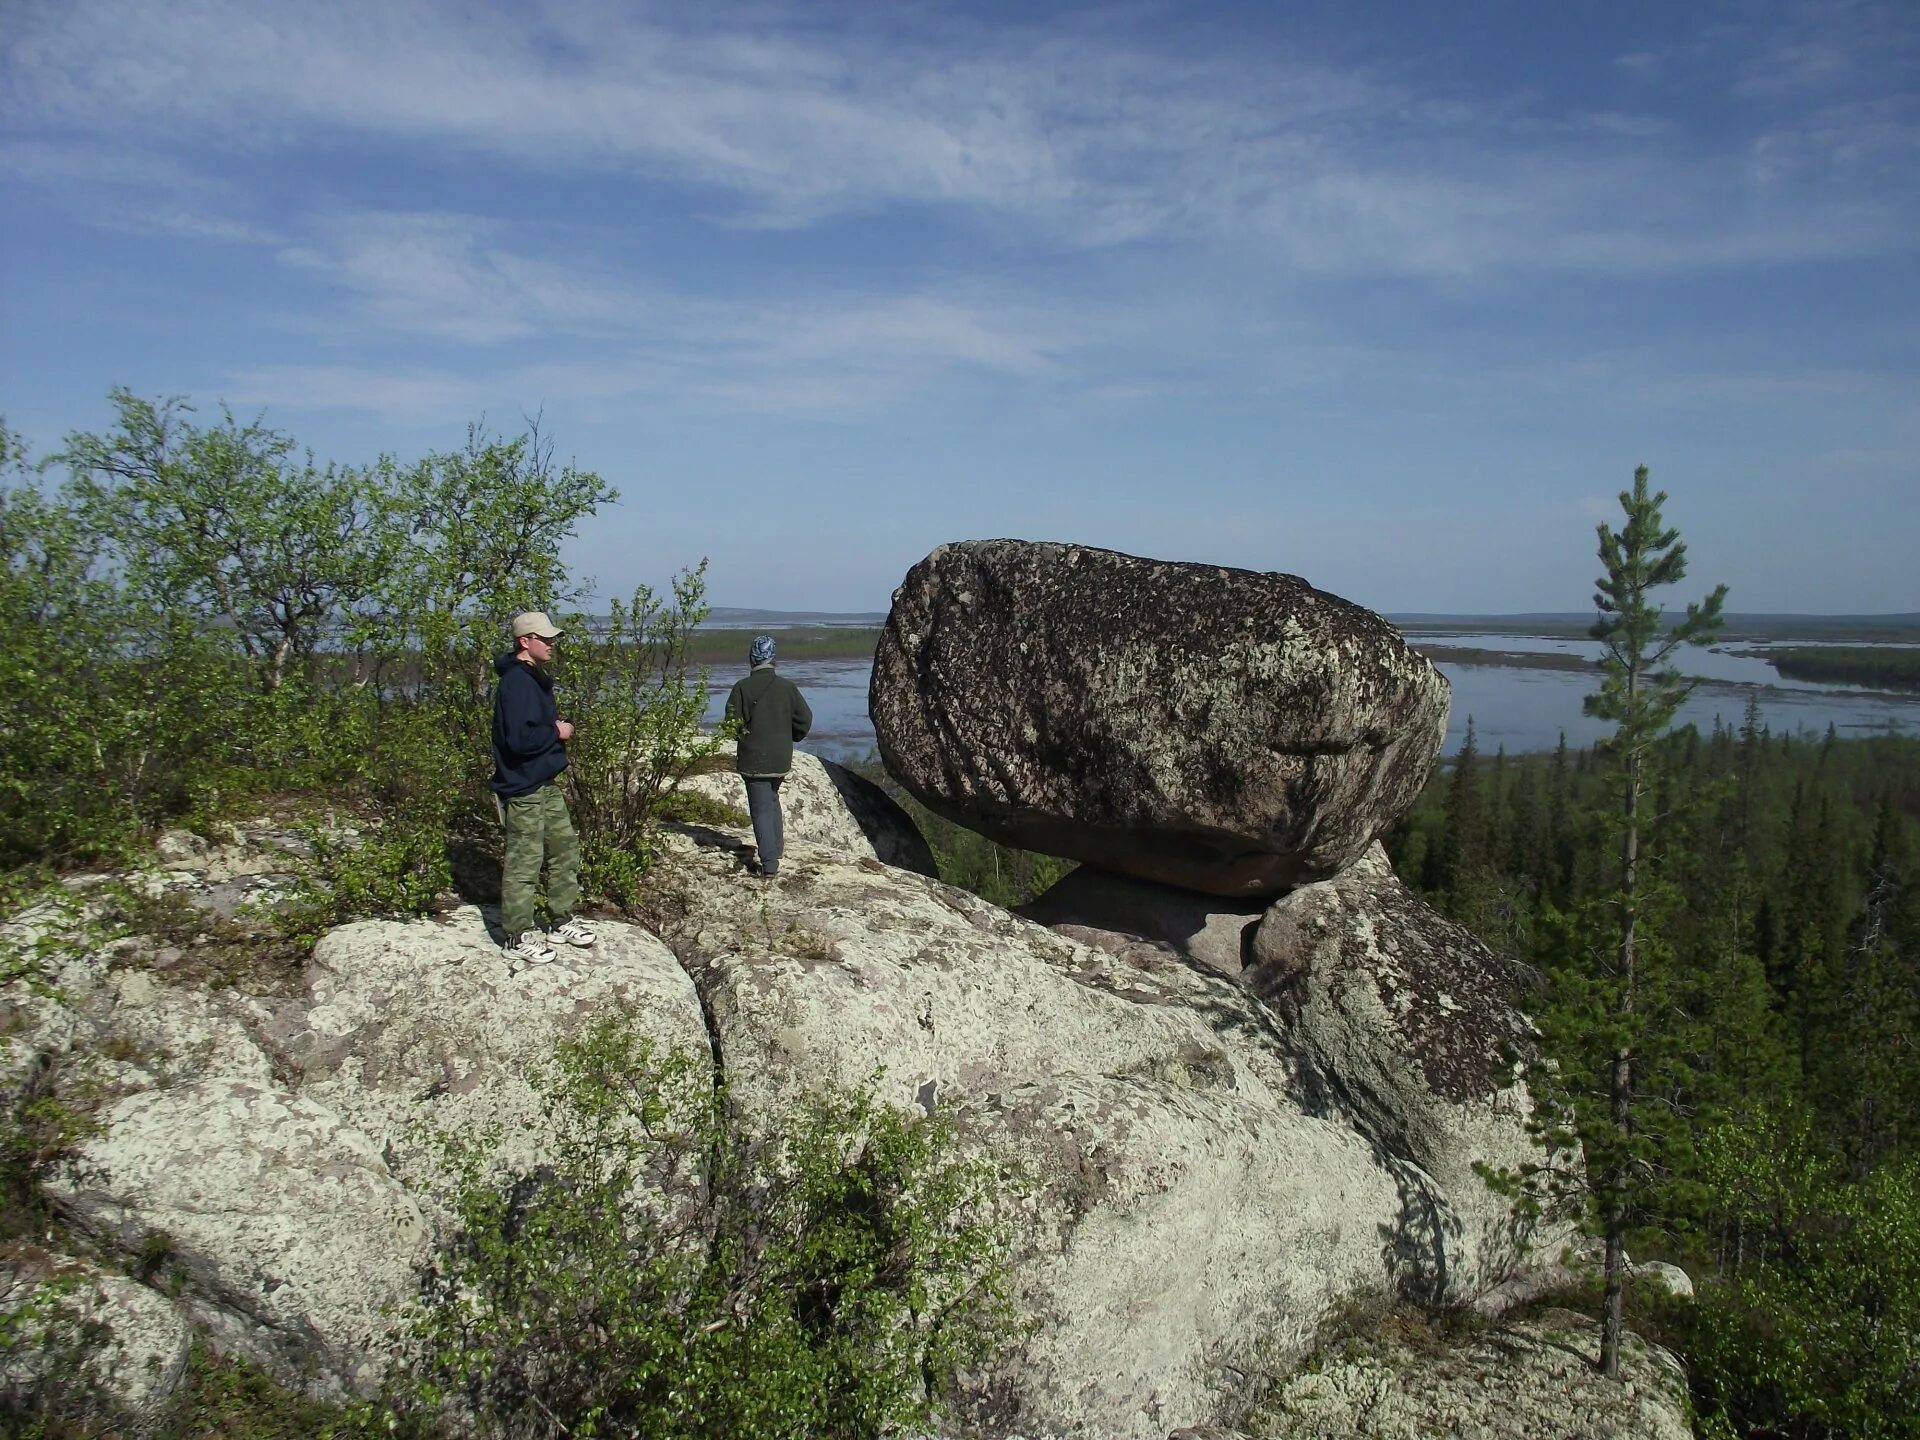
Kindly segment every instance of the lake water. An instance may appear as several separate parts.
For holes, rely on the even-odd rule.
[[[1678,718],[1708,734],[1717,718],[1729,728],[1741,725],[1750,696],[1758,696],[1763,721],[1775,733],[1823,733],[1831,723],[1844,738],[1884,732],[1920,735],[1920,697],[1893,696],[1850,686],[1781,681],[1774,669],[1741,647],[1724,651],[1689,649],[1677,657],[1683,672],[1702,679]],[[1582,672],[1446,662],[1438,666],[1453,687],[1446,753],[1460,749],[1469,715],[1474,719],[1479,749],[1488,754],[1501,747],[1514,754],[1553,749],[1563,731],[1570,746],[1582,749],[1612,728],[1583,714],[1583,700],[1595,687],[1594,677]],[[828,759],[861,758],[877,749],[867,707],[870,660],[786,662],[779,671],[803,690],[815,715],[814,731],[802,748]],[[1436,644],[1514,653],[1560,653],[1591,658],[1599,654],[1596,641],[1540,637],[1449,634],[1431,637]],[[710,688],[709,722],[717,722],[735,675],[716,675]]]
[[[870,659],[780,662],[778,671],[803,691],[814,717],[813,729],[801,748],[821,757],[839,760],[862,758],[878,750],[867,706],[871,663]],[[710,725],[719,723],[727,694],[740,673],[724,674],[715,671],[710,680],[707,720]]]

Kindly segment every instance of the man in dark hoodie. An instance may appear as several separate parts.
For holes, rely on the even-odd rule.
[[[783,820],[778,791],[791,766],[794,742],[804,739],[813,723],[810,709],[797,687],[774,672],[775,641],[765,634],[755,636],[750,647],[750,673],[731,687],[724,714],[742,726],[735,765],[744,780],[755,837],[760,875],[775,878],[783,849]]]
[[[572,724],[559,718],[548,667],[561,632],[542,611],[517,614],[511,625],[514,649],[496,659],[497,682],[492,713],[493,791],[505,830],[505,854],[501,890],[502,923],[507,935],[506,958],[517,964],[545,964],[558,957],[534,922],[534,903],[543,861],[548,869],[547,896],[552,940],[583,947],[596,943],[594,933],[571,915],[578,900],[579,845],[558,779],[567,764],[566,744],[574,733]]]

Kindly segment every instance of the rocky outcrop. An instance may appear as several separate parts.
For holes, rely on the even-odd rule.
[[[846,767],[796,749],[791,770],[780,791],[785,837],[790,844],[811,844],[851,857],[870,856],[884,864],[930,876],[936,873],[932,851],[907,813],[880,787]],[[679,788],[744,813],[746,803],[743,783],[733,770],[735,745],[724,741],[698,773],[682,781]]]
[[[862,851],[796,839],[777,883],[749,875],[736,861],[745,829],[693,825],[666,835],[656,877],[660,934],[602,919],[598,949],[512,974],[473,907],[424,921],[360,921],[324,936],[295,988],[257,995],[174,984],[137,940],[66,965],[71,988],[32,1031],[35,1045],[81,1054],[110,1102],[78,1173],[55,1186],[58,1203],[99,1241],[134,1254],[163,1244],[187,1314],[222,1345],[324,1394],[366,1390],[380,1371],[390,1304],[405,1297],[444,1217],[426,1127],[510,1137],[502,1165],[521,1174],[543,1162],[543,1124],[526,1073],[570,1027],[616,1003],[630,1009],[662,1047],[714,1054],[743,1125],[760,1126],[822,1081],[861,1082],[880,1068],[886,1093],[901,1105],[949,1104],[966,1135],[1030,1181],[1017,1210],[1015,1285],[1035,1332],[968,1388],[970,1419],[983,1433],[1159,1438],[1233,1409],[1232,1373],[1302,1354],[1331,1309],[1358,1291],[1464,1300],[1497,1281],[1498,1255],[1471,1243],[1483,1201],[1461,1155],[1400,1153],[1300,1041],[1289,1013],[1169,943],[1109,949],[1081,943]],[[158,883],[194,885],[186,870]]]
[[[1001,540],[944,545],[914,567],[897,592],[875,659],[869,707],[883,759],[893,776],[930,808],[1001,841],[1208,893],[1255,899],[1337,874],[1414,801],[1445,735],[1448,685],[1381,617],[1290,576],[1148,560],[1080,546]]]
[[[1395,876],[1379,845],[1336,879],[1299,889],[1273,903],[1254,932],[1243,982],[1270,1002],[1309,1063],[1386,1153],[1431,1175],[1456,1201],[1452,1215],[1435,1222],[1459,1227],[1442,1253],[1453,1260],[1475,1255],[1477,1268],[1491,1272],[1518,1264],[1518,1241],[1506,1201],[1475,1181],[1475,1164],[1509,1170],[1536,1162],[1540,1150],[1527,1128],[1531,1105],[1520,1075],[1532,1047],[1533,1027],[1517,1007],[1516,976],[1472,935],[1419,900]]]
[[[1405,890],[1378,845],[1337,878],[1296,889],[1264,909],[1083,867],[1020,911],[1063,935],[1149,969],[1179,963],[1227,975],[1264,1001],[1281,1049],[1296,1061],[1306,1093],[1323,1096],[1370,1140],[1381,1164],[1400,1177],[1406,1213],[1394,1231],[1401,1246],[1403,1287],[1421,1299],[1462,1292],[1447,1268],[1461,1264],[1473,1278],[1467,1291],[1493,1293],[1527,1261],[1523,1248],[1554,1254],[1566,1236],[1558,1228],[1517,1230],[1508,1201],[1480,1180],[1476,1165],[1511,1171],[1539,1160],[1523,1076],[1533,1028],[1517,1007],[1516,976],[1477,940]]]
[[[815,851],[791,854],[776,886],[742,875],[723,852],[676,839],[669,855],[688,907],[664,932],[698,981],[733,1094],[748,1117],[770,1115],[825,1080],[857,1084],[879,1064],[898,1104],[952,1103],[965,1129],[1036,1177],[1017,1270],[1022,1300],[1040,1327],[1021,1352],[976,1388],[984,1431],[1158,1438],[1221,1408],[1222,1375],[1256,1358],[1300,1355],[1332,1304],[1355,1291],[1403,1291],[1460,1302],[1500,1278],[1483,1267],[1507,1257],[1458,1246],[1487,1209],[1477,1176],[1458,1195],[1379,1143],[1298,1055],[1280,1018],[1241,984],[1151,946],[1120,955],[1078,943],[937,882]]]
[[[138,1432],[155,1420],[186,1367],[193,1331],[173,1303],[152,1287],[74,1257],[51,1253],[32,1245],[0,1246],[0,1323],[10,1343],[0,1351],[0,1404],[30,1394],[57,1393],[69,1418],[87,1421],[86,1433],[114,1433],[129,1425]],[[30,1405],[16,1411],[8,1404],[9,1417],[31,1412]]]
[[[60,1198],[66,1211],[95,1237],[131,1255],[161,1247],[190,1286],[189,1309],[218,1337],[291,1379],[312,1377],[333,1394],[369,1388],[385,1367],[376,1343],[388,1327],[380,1309],[406,1296],[427,1234],[418,1204],[388,1169],[377,1143],[326,1106],[300,1095],[235,1080],[212,1079],[126,1097],[104,1113],[106,1134],[83,1151],[83,1179]]]
[[[506,1140],[501,1161],[524,1173],[543,1162],[546,1125],[527,1074],[583,1018],[619,1004],[663,1047],[706,1053],[707,1032],[690,978],[660,941],[633,926],[606,924],[594,952],[566,949],[559,964],[511,972],[480,911],[466,906],[434,921],[360,921],[324,936],[294,993],[255,994],[170,983],[164,947],[138,937],[90,947],[85,902],[16,920],[0,941],[44,940],[50,968],[5,986],[10,1085],[17,1090],[58,1069],[72,1092],[100,1095],[100,1132],[80,1146],[74,1166],[46,1177],[53,1200],[73,1224],[110,1250],[162,1259],[181,1286],[179,1307],[220,1345],[322,1395],[364,1392],[384,1370],[391,1307],[409,1296],[436,1225],[437,1156],[429,1131],[475,1136],[496,1127]],[[143,884],[178,887],[213,915],[219,902],[203,874],[183,867],[148,876]]]
[[[971,1433],[1148,1440],[1241,1417],[1251,1397],[1244,1378],[1288,1367],[1356,1294],[1466,1307],[1512,1293],[1523,1239],[1475,1169],[1530,1161],[1527,1096],[1514,1071],[1531,1037],[1508,975],[1482,946],[1406,892],[1373,839],[1425,780],[1445,720],[1445,684],[1377,618],[1289,577],[1166,565],[1075,547],[991,542],[937,550],[902,587],[876,664],[873,715],[894,772],[938,809],[1005,839],[1093,860],[1016,915],[937,881],[926,842],[886,794],[846,769],[800,754],[783,795],[789,849],[778,882],[749,873],[741,791],[724,752],[684,788],[711,801],[662,831],[641,925],[598,919],[598,946],[515,972],[472,905],[418,921],[361,921],[326,934],[305,964],[256,986],[203,962],[197,937],[97,939],[85,892],[0,927],[11,954],[0,1078],[16,1096],[60,1072],[100,1098],[102,1129],[46,1187],[67,1216],[105,1249],[165,1257],[180,1311],[225,1347],[321,1394],[368,1393],[388,1360],[392,1315],[448,1224],[439,1133],[499,1136],[502,1179],[528,1175],[551,1158],[533,1074],[565,1033],[613,1007],[723,1081],[734,1124],[762,1131],[820,1085],[877,1083],[901,1107],[943,1107],[1008,1176],[1015,1294],[1034,1329],[966,1387]],[[242,837],[215,847],[181,831],[138,885],[214,918],[282,883],[291,852]],[[1270,1413],[1317,1425],[1311,1386]]]
[[[1535,1320],[1492,1327],[1450,1345],[1414,1346],[1355,1340],[1336,1346],[1308,1371],[1282,1383],[1246,1431],[1262,1440],[1408,1440],[1439,1434],[1485,1440],[1538,1440],[1542,1437],[1578,1437],[1582,1440],[1687,1440],[1692,1434],[1685,1376],[1671,1354],[1631,1336],[1623,1351],[1623,1378],[1611,1381],[1594,1368],[1600,1337],[1593,1321],[1564,1310],[1551,1310]]]

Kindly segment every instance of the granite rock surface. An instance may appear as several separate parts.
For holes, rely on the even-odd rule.
[[[105,1122],[74,1173],[48,1180],[53,1201],[104,1249],[135,1257],[163,1234],[179,1282],[178,1311],[217,1343],[321,1394],[367,1393],[385,1366],[392,1313],[447,1224],[428,1128],[507,1137],[500,1164],[526,1174],[546,1158],[539,1101],[527,1078],[561,1036],[619,1006],[663,1049],[682,1049],[723,1070],[738,1125],[764,1128],[822,1082],[878,1082],[901,1107],[949,1106],[966,1138],[1022,1179],[1013,1207],[1015,1291],[1036,1328],[966,1386],[966,1418],[981,1435],[1148,1439],[1231,1419],[1247,1398],[1235,1377],[1303,1356],[1329,1315],[1359,1293],[1467,1304],[1509,1280],[1513,1254],[1487,1237],[1492,1208],[1472,1162],[1511,1158],[1526,1104],[1494,1064],[1491,1036],[1524,1031],[1496,969],[1407,898],[1376,852],[1329,883],[1306,885],[1270,908],[1092,876],[1066,896],[1093,944],[881,859],[869,820],[827,814],[831,781],[797,815],[778,882],[746,872],[744,826],[690,825],[667,831],[649,897],[649,926],[594,919],[598,946],[515,972],[474,906],[415,921],[365,920],[330,931],[290,984],[211,984],[140,936],[94,942],[70,913],[20,917],[0,940],[55,939],[41,984],[7,987],[9,1093],[58,1067],[79,1067]],[[149,881],[201,893],[189,846]],[[225,881],[246,884],[244,857],[225,856]]]

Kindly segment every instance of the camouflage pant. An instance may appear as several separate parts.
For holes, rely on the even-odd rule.
[[[547,897],[549,914],[556,924],[570,918],[577,903],[581,852],[560,784],[555,780],[525,795],[504,798],[501,805],[505,831],[505,855],[501,888],[501,922],[509,937],[516,937],[534,928],[535,897],[544,860],[548,870]]]

